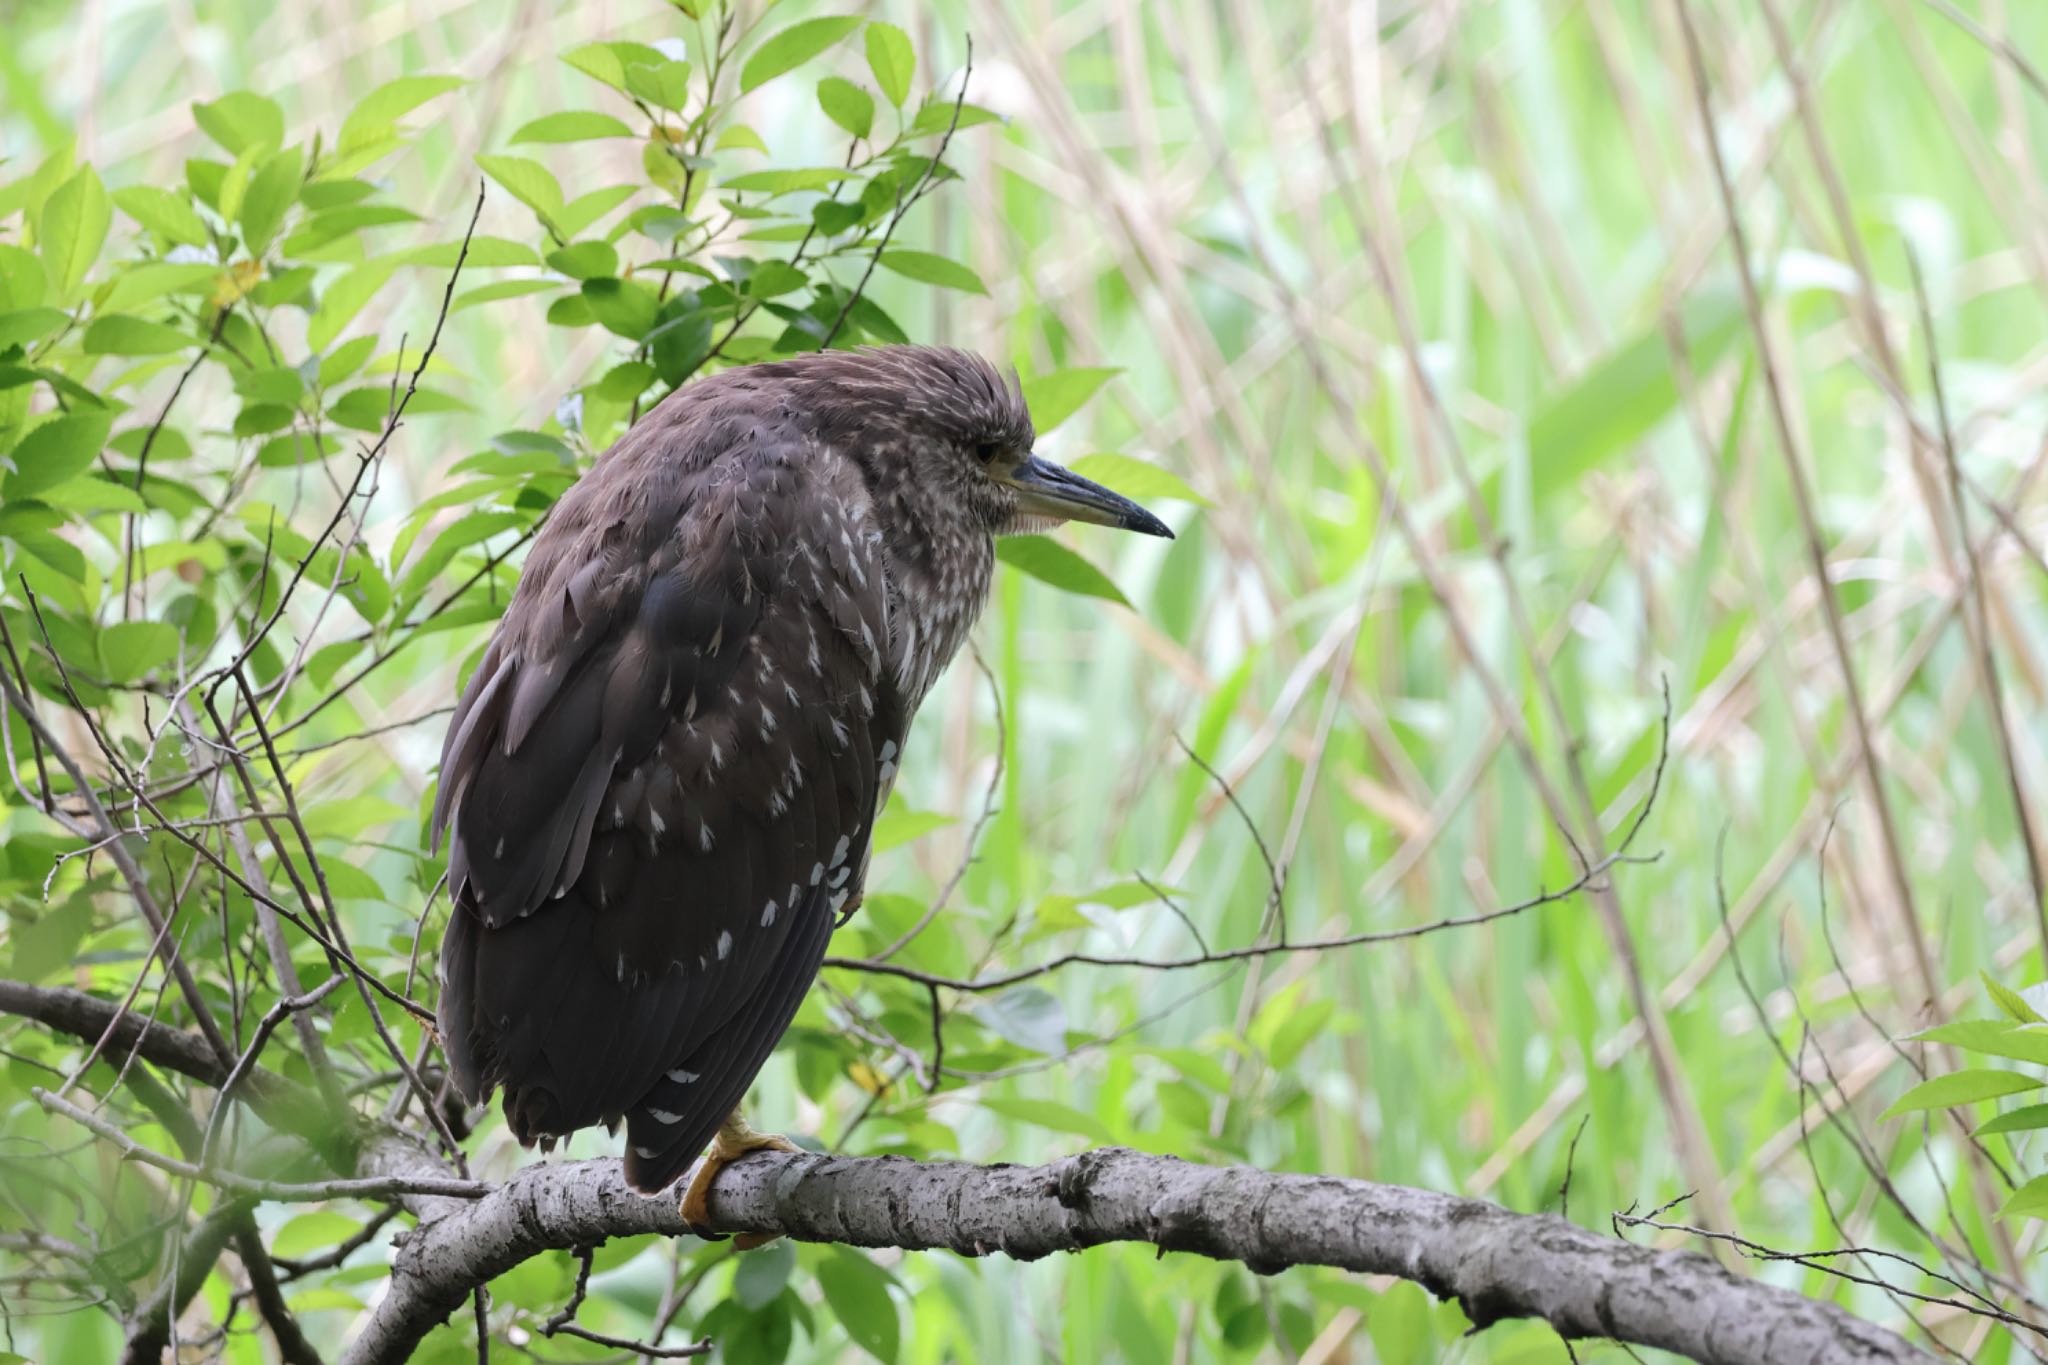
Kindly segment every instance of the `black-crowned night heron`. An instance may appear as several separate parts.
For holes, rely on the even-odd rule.
[[[705,1223],[703,1196],[720,1165],[750,1149],[786,1143],[747,1130],[735,1110],[816,976],[837,916],[859,901],[875,818],[887,798],[915,709],[965,638],[990,588],[996,536],[1077,520],[1170,536],[1144,508],[1032,455],[1033,427],[1019,389],[982,358],[959,350],[901,346],[814,355],[727,371],[684,386],[649,413],[560,500],[526,561],[518,587],[453,716],[444,746],[434,829],[451,828],[448,876],[454,906],[441,957],[440,1035],[457,1085],[474,1102],[500,1087],[511,1132],[542,1147],[585,1126],[627,1124],[626,1178],[650,1193],[671,1184],[716,1136],[683,1207],[693,1226]]]

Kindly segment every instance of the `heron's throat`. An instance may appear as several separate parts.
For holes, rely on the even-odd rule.
[[[960,529],[955,542],[927,554],[889,558],[890,614],[890,663],[902,696],[913,708],[923,698],[963,644],[988,597],[994,562],[993,540],[987,533]]]

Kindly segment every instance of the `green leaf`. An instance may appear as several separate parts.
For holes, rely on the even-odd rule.
[[[407,249],[389,258],[403,264],[445,269],[452,269],[460,259],[465,268],[494,268],[540,264],[541,258],[535,250],[523,243],[492,236],[478,236],[469,240],[466,255],[460,241],[427,244]]]
[[[42,261],[35,253],[8,243],[0,243],[0,310],[27,309],[45,304],[48,280],[47,271]]]
[[[69,315],[60,310],[40,307],[0,313],[0,349],[34,340],[60,329],[69,319]]]
[[[1120,371],[1114,368],[1080,367],[1052,371],[1024,381],[1022,387],[1036,433],[1041,437],[1061,424],[1089,400],[1106,382]]]
[[[745,149],[766,154],[769,150],[756,131],[750,127],[736,124],[727,126],[720,131],[713,145],[713,150]]]
[[[356,203],[321,211],[302,223],[282,244],[281,251],[288,256],[304,256],[343,237],[353,236],[363,229],[418,220],[418,215],[395,205]],[[350,243],[348,249],[353,250],[356,244]]]
[[[192,107],[194,119],[201,129],[232,156],[239,157],[252,150],[282,148],[285,120],[279,106],[269,99],[244,91],[231,93],[211,102],[195,102]]]
[[[1980,977],[1994,1003],[2013,1020],[2020,1023],[2039,1023],[2048,1022],[2024,997],[1993,979],[1988,973],[1980,972]]]
[[[487,510],[471,512],[442,530],[428,548],[407,569],[399,584],[399,597],[408,602],[415,600],[430,585],[434,577],[460,549],[486,540],[507,530],[527,526],[529,518],[519,513]]]
[[[221,273],[220,267],[207,263],[152,262],[123,270],[94,295],[96,307],[103,312],[125,311],[170,294],[211,294],[217,286]]]
[[[77,412],[52,418],[29,432],[5,459],[13,468],[0,483],[0,490],[9,499],[25,497],[68,480],[89,467],[106,442],[112,420],[111,413]]]
[[[146,441],[150,448],[149,461],[152,468],[160,462],[174,462],[190,459],[194,453],[189,440],[176,426],[167,425],[153,430],[144,426],[132,426],[115,436],[108,444],[108,448],[132,459],[137,458]]]
[[[264,159],[265,149],[261,146],[253,146],[225,170],[215,193],[215,205],[224,219],[233,222],[239,218],[242,203],[251,180],[260,162]]]
[[[464,292],[455,299],[451,312],[459,312],[471,307],[508,298],[518,297],[555,290],[564,286],[552,279],[516,279],[494,282]]]
[[[33,983],[49,976],[70,964],[92,926],[91,901],[79,895],[60,906],[44,908],[33,921],[25,922],[10,915],[8,939],[12,948],[9,975]]]
[[[593,111],[565,111],[532,120],[521,126],[511,137],[510,142],[564,143],[603,138],[635,136],[633,130],[621,120],[609,115]]]
[[[89,355],[146,356],[173,353],[199,344],[198,339],[171,326],[123,314],[104,314],[94,319],[85,332],[82,349]]]
[[[618,266],[618,254],[616,248],[601,240],[578,241],[548,254],[546,261],[549,267],[572,278],[579,280],[616,275]]]
[[[1228,1093],[1231,1087],[1230,1074],[1222,1062],[1210,1054],[1191,1048],[1149,1048],[1151,1054],[1172,1065],[1186,1080],[1201,1085],[1218,1094]]]
[[[827,198],[816,201],[812,207],[812,221],[818,231],[830,238],[850,229],[860,222],[863,212],[860,205]]]
[[[1002,121],[1001,116],[982,106],[967,102],[933,99],[920,108],[905,135],[913,138],[945,133],[949,130],[962,131],[983,124]]]
[[[740,87],[742,93],[748,92],[819,54],[859,28],[863,21],[859,16],[828,16],[801,21],[779,31],[766,40],[742,67]]]
[[[664,59],[653,63],[634,62],[627,64],[625,76],[628,92],[654,106],[672,111],[681,111],[689,100],[689,80],[692,68],[688,62]]]
[[[900,800],[892,803],[877,820],[870,847],[874,853],[880,853],[913,841],[932,831],[955,823],[953,817],[938,812],[909,809]]]
[[[345,392],[329,407],[329,418],[338,425],[366,432],[380,432],[389,420],[394,398],[390,388],[384,385],[367,385]],[[405,410],[407,418],[440,412],[463,411],[466,405],[442,391],[422,387],[414,390]]]
[[[783,261],[769,260],[760,263],[746,280],[746,292],[751,297],[762,299],[777,297],[805,287],[809,282],[808,277],[800,270]]]
[[[566,1252],[547,1251],[520,1262],[490,1281],[488,1285],[491,1301],[511,1304],[531,1312],[542,1312],[559,1303],[570,1290],[573,1280],[570,1261]]]
[[[1388,1365],[1425,1365],[1440,1358],[1430,1325],[1431,1310],[1426,1292],[1412,1282],[1396,1282],[1380,1295],[1373,1311],[1366,1315],[1367,1330],[1378,1361]]]
[[[2048,1215],[2048,1176],[2038,1176],[2028,1181],[2012,1192],[1998,1211],[1999,1217],[2022,1216],[2041,1218]]]
[[[1005,991],[975,1009],[975,1017],[995,1034],[1019,1046],[1048,1055],[1065,1052],[1066,1018],[1064,1007],[1058,999],[1038,986],[1022,986]]]
[[[630,340],[638,341],[653,327],[660,304],[651,290],[635,281],[605,278],[584,280],[581,291],[593,317],[608,330]]]
[[[588,301],[581,293],[562,295],[551,302],[545,316],[549,325],[569,327],[586,327],[597,321]]]
[[[829,76],[820,81],[817,90],[819,104],[827,116],[856,138],[867,138],[872,130],[874,114],[874,100],[864,89],[841,77]]]
[[[890,1293],[891,1277],[859,1251],[833,1246],[817,1266],[817,1279],[826,1301],[841,1325],[855,1343],[885,1365],[893,1365],[900,1347],[900,1326],[896,1304]]]
[[[2030,1131],[2048,1128],[2048,1104],[2035,1104],[2020,1107],[1997,1116],[1975,1130],[1974,1136],[1984,1136],[2003,1133]]]
[[[185,245],[204,246],[209,239],[204,223],[184,195],[155,186],[130,186],[113,191],[111,196],[115,205],[140,225],[171,241]]]
[[[71,298],[97,258],[111,223],[111,203],[94,169],[87,165],[53,191],[44,205],[39,228],[39,248],[59,297]]]
[[[1069,1105],[1049,1100],[1018,1098],[984,1097],[979,1103],[980,1108],[1007,1118],[1060,1132],[1076,1135],[1098,1144],[1111,1145],[1117,1141],[1115,1134],[1104,1122]]]
[[[192,194],[198,201],[218,210],[221,185],[228,169],[225,164],[202,158],[187,159],[185,164],[187,183]]]
[[[26,533],[9,537],[32,557],[32,562],[59,576],[58,581],[68,580],[71,584],[84,584],[87,566],[84,556],[74,545],[58,536],[47,533]],[[22,561],[16,560],[17,567],[22,566]]]
[[[612,367],[589,391],[604,400],[628,405],[654,381],[656,374],[653,366],[643,361],[627,361]]]
[[[966,266],[934,253],[914,250],[893,249],[881,253],[880,264],[896,273],[920,282],[984,295],[988,292],[977,275]]]
[[[118,684],[135,682],[154,669],[175,659],[179,653],[180,637],[176,628],[160,620],[112,623],[98,633],[101,672],[107,681]]]
[[[1105,452],[1081,457],[1070,464],[1072,471],[1135,500],[1177,500],[1205,507],[1214,505],[1194,491],[1179,476],[1157,466],[1121,454]]]
[[[274,239],[296,197],[303,177],[303,163],[301,151],[293,146],[266,159],[251,178],[240,207],[239,220],[242,226],[245,246],[252,257],[261,257]]]
[[[327,287],[307,327],[307,345],[315,351],[325,351],[348,323],[387,282],[396,267],[396,262],[389,257],[366,262],[355,267]]]
[[[1678,379],[1664,326],[1650,326],[1595,363],[1540,409],[1528,430],[1528,454],[1538,493],[1544,496],[1576,486],[1581,476],[1640,440],[1676,410],[1679,394]],[[1689,369],[1702,380],[1742,331],[1742,309],[1735,293],[1716,289],[1687,299],[1680,311]]]
[[[351,145],[339,146],[321,161],[314,173],[318,180],[352,181],[360,171],[398,150],[405,140],[395,126]]]
[[[319,213],[358,203],[379,193],[378,186],[358,178],[326,178],[323,170],[322,178],[309,181],[301,187],[300,198],[310,210]]]
[[[340,448],[330,435],[301,431],[296,431],[272,438],[259,448],[257,460],[258,465],[265,468],[287,468],[320,461]]]
[[[243,439],[284,430],[292,425],[296,414],[293,407],[280,403],[259,402],[246,405],[237,413],[233,426],[235,436]]]
[[[1266,1045],[1269,1063],[1276,1074],[1285,1074],[1309,1042],[1327,1026],[1336,1010],[1336,1001],[1326,998],[1307,1002],[1299,1008],[1287,1012],[1279,1021]]]
[[[111,511],[141,515],[150,510],[150,505],[130,487],[93,472],[89,472],[38,493],[37,500],[51,506],[84,513]],[[152,463],[158,451],[152,448]]]
[[[1970,1020],[1944,1024],[1912,1035],[1912,1040],[1947,1044],[1970,1051],[2048,1066],[2048,1031],[2034,1025],[2022,1025],[1993,1020]]]
[[[612,49],[612,43],[594,42],[567,51],[560,56],[564,62],[620,92],[624,92],[624,63]]]
[[[254,401],[293,405],[299,403],[304,391],[304,379],[296,368],[285,366],[271,366],[242,372],[236,375],[234,383],[235,391],[243,397]]]
[[[530,159],[505,155],[479,155],[476,159],[478,165],[512,195],[540,215],[544,223],[550,225],[564,206],[564,196],[558,181],[545,167]]]
[[[638,192],[641,187],[631,184],[623,184],[599,189],[583,195],[565,205],[556,217],[556,226],[564,237],[575,237]]]
[[[336,347],[321,358],[317,374],[317,382],[321,388],[332,387],[347,379],[363,366],[374,350],[377,340],[373,335],[354,338]]]
[[[643,44],[631,42],[597,42],[584,45],[564,53],[561,60],[623,94],[627,92],[626,73],[628,65],[637,63],[654,64],[667,60],[666,55],[656,48]]]
[[[464,82],[462,78],[453,76],[403,76],[378,87],[355,106],[342,125],[338,142],[344,149],[361,147],[387,135],[398,120],[424,102],[460,87]]]
[[[2039,1088],[2048,1080],[1996,1069],[1965,1069],[1952,1073],[1933,1077],[1912,1087],[1879,1116],[1888,1119],[1907,1113],[1962,1105]]]
[[[915,55],[910,39],[899,27],[883,21],[874,21],[868,25],[865,37],[866,58],[879,88],[895,107],[901,108],[907,99],[915,66]]]
[[[749,1311],[759,1311],[781,1294],[796,1268],[797,1256],[794,1243],[784,1238],[739,1258],[732,1285],[733,1296]]]
[[[1054,540],[1038,535],[1006,536],[997,542],[997,559],[1029,575],[1065,591],[1104,599],[1128,606],[1129,600],[1103,572],[1080,555]]]
[[[852,173],[846,169],[828,167],[767,170],[745,173],[722,182],[721,188],[737,192],[764,192],[776,194],[808,190],[822,190],[850,178]]]

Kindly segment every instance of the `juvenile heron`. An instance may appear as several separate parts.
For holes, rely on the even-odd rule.
[[[478,1103],[498,1087],[513,1135],[544,1147],[588,1125],[626,1123],[626,1179],[648,1193],[667,1187],[704,1151],[682,1211],[695,1227],[707,1223],[704,1196],[721,1165],[754,1148],[789,1144],[748,1130],[735,1110],[816,976],[837,916],[860,900],[874,820],[887,799],[914,711],[965,638],[990,588],[996,536],[1078,520],[1170,537],[1168,527],[1140,506],[1031,454],[1035,434],[1020,390],[978,355],[947,349],[895,345],[738,368],[684,386],[649,413],[562,497],[530,552],[514,595],[458,705],[445,738],[434,830],[448,829],[452,914],[441,954],[440,1034],[457,1087]]]

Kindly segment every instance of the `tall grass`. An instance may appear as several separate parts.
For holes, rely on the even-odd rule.
[[[2021,831],[2043,835],[2048,369],[2047,8],[2004,0],[1697,0],[1219,6],[1127,0],[892,0],[877,7],[956,60],[974,37],[974,98],[1010,118],[960,135],[964,189],[914,226],[975,264],[990,297],[884,294],[906,327],[1022,364],[1118,366],[1104,394],[1046,442],[1061,459],[1112,448],[1180,474],[1208,505],[1174,504],[1172,546],[1067,539],[1107,567],[1135,609],[1064,597],[1010,574],[977,638],[995,689],[963,666],[927,710],[901,794],[954,821],[877,859],[873,888],[932,892],[959,866],[987,790],[993,811],[937,932],[950,969],[1030,963],[1071,942],[1157,953],[1420,924],[1522,899],[1603,855],[1648,795],[1667,690],[1671,755],[1638,852],[1587,896],[1475,928],[1208,975],[1073,968],[1047,980],[1072,1055],[1022,1074],[974,1075],[932,1098],[906,1086],[799,1113],[783,1062],[761,1084],[770,1119],[872,1149],[941,1121],[969,1156],[1033,1160],[1093,1139],[1455,1189],[1528,1209],[1569,1207],[1583,1222],[1691,1195],[1664,1218],[1791,1249],[1882,1246],[1979,1285],[1971,1266],[2039,1286],[2039,1223],[1993,1216],[2015,1179],[2043,1169],[2024,1136],[1973,1148],[1948,1116],[1878,1117],[1906,1086],[1956,1059],[1897,1039],[1941,1020],[1989,1013],[1977,973],[2018,988],[2043,976],[2043,904]],[[475,191],[470,159],[579,78],[551,55],[578,38],[665,35],[657,4],[92,2],[18,6],[9,21],[0,147],[25,160],[67,126],[116,179],[172,175],[198,98],[250,84],[314,119],[396,74],[456,70],[474,83],[396,177],[453,221]],[[1563,1359],[1538,1324],[1459,1344],[1455,1311],[1322,1275],[1253,1282],[1240,1271],[1108,1251],[1041,1265],[910,1260],[895,1268],[916,1313],[906,1359]],[[407,435],[390,507],[437,488],[444,456],[499,428],[538,422],[601,356],[564,347],[534,315],[461,316],[443,346],[477,411]],[[2019,1358],[2005,1329],[1779,1261],[1747,1267],[1896,1323],[1907,1313],[1970,1360]],[[326,789],[418,796],[439,738],[432,724],[319,767]],[[370,721],[404,720],[445,703],[454,662],[376,691]],[[1183,915],[1112,889],[1142,874],[1171,889]],[[786,156],[776,129],[817,124],[764,104],[749,120]],[[920,1020],[882,1013],[873,1029],[921,1047]],[[1882,1264],[1904,1288],[1946,1298],[1940,1280]],[[1255,828],[1284,878],[1276,923]],[[853,1350],[826,1329],[797,1355]]]

